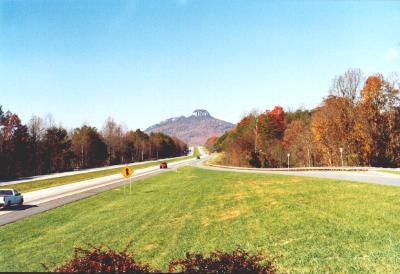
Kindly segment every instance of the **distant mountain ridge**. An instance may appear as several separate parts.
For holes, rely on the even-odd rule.
[[[170,118],[163,121],[150,127],[145,130],[146,133],[157,132],[161,132],[168,135],[175,136],[190,145],[203,145],[210,136],[219,136],[234,127],[234,124],[212,117],[208,111],[204,109],[197,109],[189,117],[182,116]]]

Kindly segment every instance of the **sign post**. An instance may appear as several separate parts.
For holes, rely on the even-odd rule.
[[[130,194],[131,192],[131,178],[134,172],[134,171],[131,167],[127,166],[125,167],[121,170],[121,174],[126,178],[124,179],[129,179],[130,189]],[[124,182],[124,193],[125,195],[125,191],[126,185],[124,180]]]
[[[341,156],[341,166],[343,167],[344,166],[343,161],[343,148],[341,148],[343,147],[339,148]]]

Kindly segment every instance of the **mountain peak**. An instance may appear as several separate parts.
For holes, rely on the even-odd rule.
[[[187,117],[183,116],[168,119],[161,122],[150,127],[145,130],[146,133],[157,132],[161,132],[173,136],[175,136],[184,141],[190,145],[203,145],[209,137],[221,135],[228,130],[234,127],[233,124],[212,117],[208,111],[204,109],[197,109],[193,111],[192,115]]]
[[[207,110],[203,109],[197,109],[193,112],[192,116],[199,117],[209,117],[211,116],[209,112]]]

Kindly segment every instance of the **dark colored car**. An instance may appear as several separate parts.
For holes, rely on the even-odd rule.
[[[166,162],[162,162],[161,164],[160,162],[160,169],[167,169],[168,168],[168,164]]]
[[[200,159],[200,156],[197,156],[197,159]]]

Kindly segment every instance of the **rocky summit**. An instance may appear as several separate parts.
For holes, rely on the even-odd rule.
[[[157,132],[161,132],[168,135],[175,136],[190,145],[203,145],[209,137],[221,135],[234,127],[234,124],[212,117],[208,111],[203,109],[197,109],[188,117],[183,116],[171,118],[150,127],[145,130],[146,133]]]

